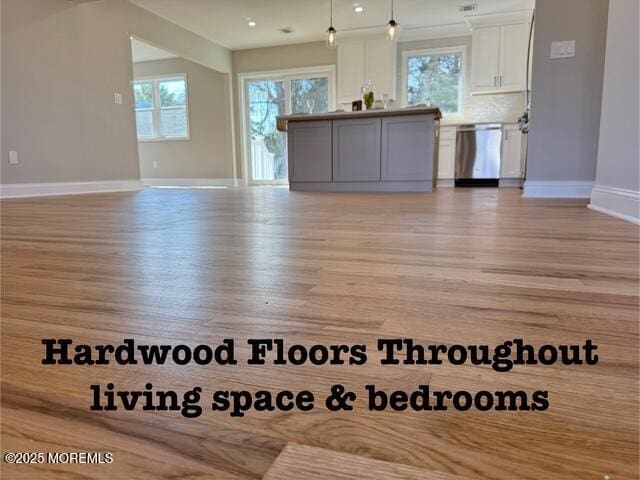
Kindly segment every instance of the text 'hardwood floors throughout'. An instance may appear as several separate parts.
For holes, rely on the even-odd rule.
[[[133,478],[138,479],[351,479],[356,478],[475,479],[632,479],[638,474],[638,227],[586,209],[583,201],[522,200],[519,190],[450,190],[429,194],[296,194],[280,188],[215,190],[147,190],[143,192],[3,201],[2,206],[2,445],[3,452],[113,452],[114,462],[108,465],[67,464],[2,465],[3,479]],[[288,344],[368,344],[371,354],[366,366],[255,365],[215,366],[44,366],[42,338],[66,338],[91,345],[122,342],[125,337],[152,344],[216,344],[231,337],[243,351],[251,338],[284,338]],[[480,366],[381,366],[375,347],[377,338],[412,338],[423,343],[495,345],[519,337],[535,345],[595,342],[601,361],[595,366],[520,366],[505,374]],[[148,381],[157,389],[184,391],[200,385],[205,393],[217,390],[312,390],[318,407],[309,413],[250,412],[240,419],[207,409],[211,399],[203,397],[204,413],[190,420],[175,412],[92,412],[89,385],[110,383],[120,390],[141,390]],[[548,390],[551,407],[543,412],[368,412],[363,394],[353,412],[329,413],[321,401],[335,382],[360,392],[370,382],[383,389],[412,391],[421,383],[448,390]]]

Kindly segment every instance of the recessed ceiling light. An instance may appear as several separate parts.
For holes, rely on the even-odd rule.
[[[252,20],[249,20],[248,22],[248,26],[250,27],[254,27],[256,26],[256,22]]]
[[[364,7],[359,4],[354,4],[354,11],[357,13],[362,13],[364,11]]]

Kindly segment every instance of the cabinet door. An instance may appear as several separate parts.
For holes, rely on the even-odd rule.
[[[498,89],[498,83],[500,56],[499,52],[500,42],[500,27],[487,27],[474,29],[472,37],[472,83],[471,88],[472,92],[494,91]]]
[[[389,94],[391,99],[395,99],[396,95],[396,71],[397,45],[395,41],[389,41],[384,37],[372,39],[366,41],[366,80],[371,79],[376,99],[382,99],[382,94]]]
[[[359,119],[333,120],[333,181],[379,181],[381,166],[381,120],[377,118],[365,118]]]
[[[526,59],[528,46],[529,24],[517,24],[500,27],[500,65],[499,82],[501,91],[521,91],[525,89],[526,71]]]
[[[433,156],[435,152],[434,146],[435,132],[434,134],[435,123],[432,116],[408,116],[404,117],[398,117],[382,118],[382,144],[381,177],[383,181],[405,181],[432,180],[434,173]]]
[[[438,178],[443,179],[453,179],[455,175],[455,171],[454,167],[455,161],[455,152],[457,128],[444,126],[440,128],[440,133],[438,149],[439,162],[438,165]]]
[[[338,44],[338,69],[337,73],[338,81],[338,103],[348,103],[361,98],[361,88],[365,81],[365,65],[366,41],[357,39],[352,40],[343,41]]]
[[[455,140],[441,138],[439,145],[439,154],[438,177],[440,179],[454,179],[455,147]]]
[[[516,125],[505,125],[503,134],[502,155],[501,178],[523,178],[522,153],[522,134]]]
[[[310,181],[319,182],[330,182],[332,178],[332,122],[330,121],[290,122],[288,128],[288,150],[289,180],[293,182],[306,182]]]

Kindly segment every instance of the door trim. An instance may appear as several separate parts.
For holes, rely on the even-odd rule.
[[[287,81],[297,76],[302,76],[314,74],[328,74],[329,78],[329,110],[334,111],[336,107],[336,65],[319,65],[310,67],[274,70],[257,72],[242,73],[238,75],[238,83],[237,85],[239,97],[240,123],[240,134],[241,144],[240,153],[242,161],[242,182],[243,186],[259,185],[261,182],[251,182],[249,176],[249,155],[250,149],[249,144],[247,111],[246,104],[246,85],[247,81],[264,79],[282,79],[285,83],[285,91],[288,91]],[[287,110],[290,110],[290,101],[286,106]],[[287,181],[280,182],[280,184],[287,184]],[[275,183],[267,183],[270,185]]]

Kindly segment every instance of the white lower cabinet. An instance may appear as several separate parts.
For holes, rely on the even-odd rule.
[[[523,165],[523,134],[519,129],[517,124],[508,124],[503,126],[502,160],[501,171],[501,178],[515,179],[519,179],[524,176]]]
[[[455,163],[456,135],[456,127],[441,127],[440,130],[439,144],[438,161],[438,179],[447,180],[454,178],[455,170],[454,171]]]

